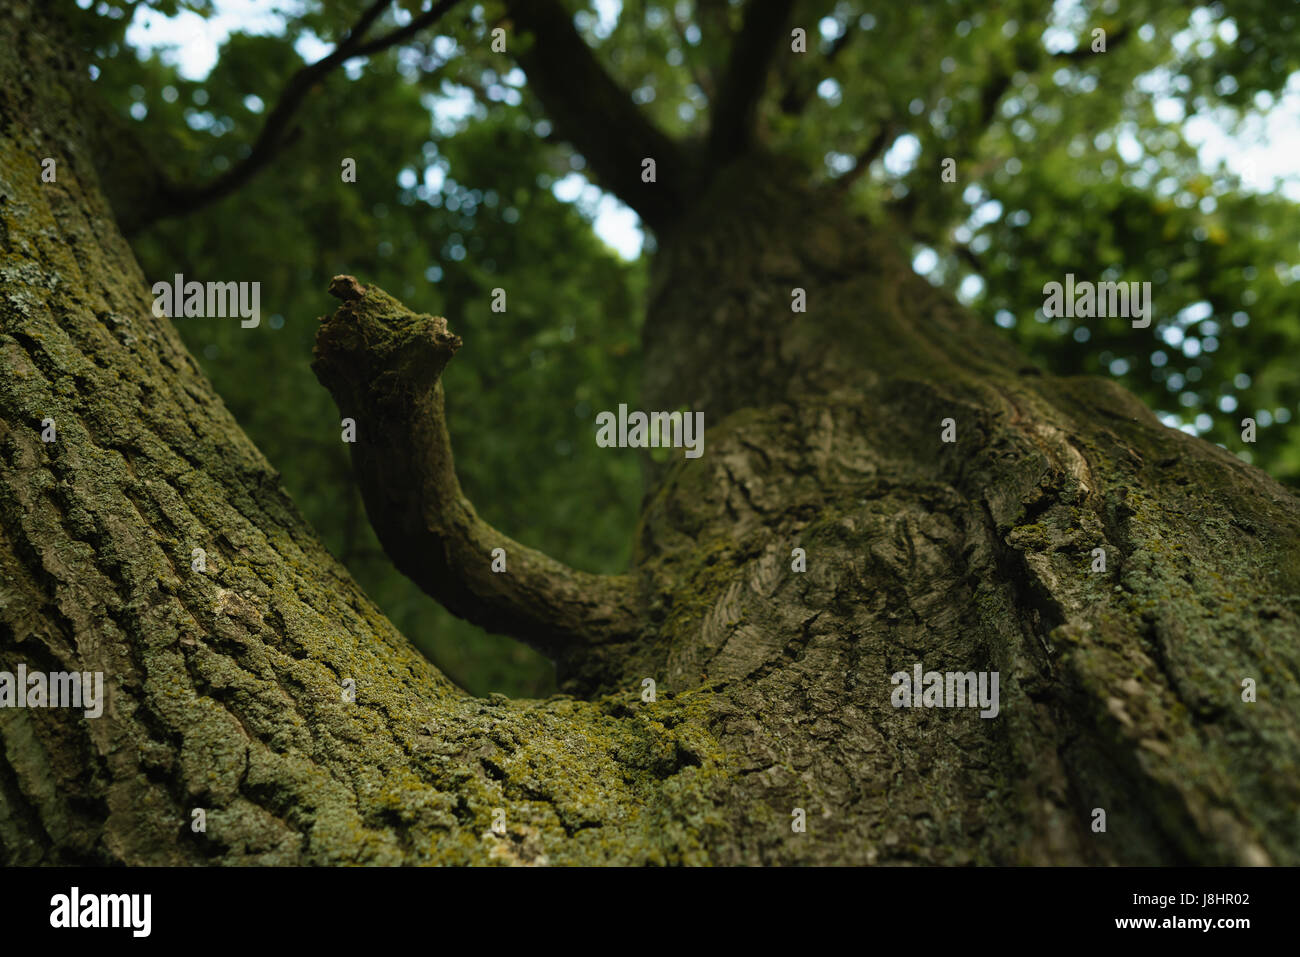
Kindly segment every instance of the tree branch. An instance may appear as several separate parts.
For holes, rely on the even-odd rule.
[[[695,191],[694,173],[679,145],[655,126],[641,112],[625,90],[607,73],[575,28],[565,8],[554,0],[508,0],[508,9],[517,26],[532,37],[531,46],[516,55],[528,81],[560,133],[585,157],[601,184],[637,211],[650,227],[661,230],[674,219]],[[642,160],[655,159],[656,182],[642,181]]]
[[[1003,98],[1011,86],[1015,71],[1004,67],[991,74],[982,85],[979,93],[980,111],[979,128],[980,132],[991,123]],[[1033,47],[1020,47],[1017,52],[1015,69],[1030,74],[1037,73],[1045,65],[1040,43]],[[1080,43],[1073,51],[1050,54],[1045,62],[1058,61],[1081,63],[1101,54],[1093,54],[1090,44]],[[1131,32],[1130,28],[1126,23],[1111,35],[1107,49],[1112,49],[1123,44]]]
[[[440,0],[426,12],[415,18],[405,26],[391,32],[384,36],[358,46],[346,55],[345,59],[358,56],[370,56],[410,39],[426,28],[433,25],[456,4],[459,0]]]
[[[417,315],[377,287],[363,288],[351,276],[336,276],[329,291],[343,303],[333,315],[324,318],[316,336],[313,371],[331,393],[343,416],[356,421],[356,441],[351,445],[352,459],[369,518],[384,548],[396,567],[453,613],[493,632],[512,636],[555,660],[569,662],[597,644],[633,640],[641,628],[632,578],[597,575],[574,570],[501,534],[479,517],[459,486],[445,422],[442,372],[461,344],[442,317]],[[492,571],[494,549],[504,549],[505,571]]]
[[[799,73],[787,84],[779,102],[779,107],[786,116],[797,116],[801,114],[814,93],[821,76],[821,71],[814,72],[804,71]],[[857,32],[851,23],[833,42],[827,52],[821,65],[824,70],[833,65],[838,56],[848,45]]]
[[[670,16],[670,20],[679,39],[683,60],[695,83],[708,102],[712,102],[716,93],[716,85],[711,74],[706,66],[700,63],[694,49],[687,38],[686,26],[674,11]]]
[[[866,172],[870,165],[898,135],[900,127],[893,120],[884,122],[866,148],[857,156],[853,168],[834,181],[833,188],[838,192],[845,192]]]
[[[197,185],[162,184],[154,201],[126,224],[129,235],[161,219],[184,215],[234,193],[268,165],[277,154],[298,135],[291,121],[313,87],[345,60],[361,56],[370,56],[403,42],[442,17],[459,0],[440,0],[430,9],[403,27],[366,43],[362,42],[368,30],[390,4],[392,0],[375,0],[330,54],[296,72],[283,89],[275,105],[267,116],[248,156],[208,183]]]
[[[734,39],[727,67],[719,86],[719,92],[710,112],[711,122],[708,140],[709,155],[717,162],[724,162],[742,153],[752,144],[756,126],[757,110],[765,88],[767,76],[793,5],[793,0],[750,0],[741,29]]]

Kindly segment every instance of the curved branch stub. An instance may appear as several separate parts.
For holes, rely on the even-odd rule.
[[[445,424],[441,374],[462,343],[442,317],[417,314],[376,286],[364,287],[351,276],[337,276],[328,289],[342,304],[320,322],[314,352],[313,371],[333,396],[343,416],[355,419],[358,432],[350,450],[368,515],[383,547],[398,569],[454,613],[489,630],[517,638],[556,660],[568,661],[584,648],[612,641],[632,641],[639,635],[641,618],[631,577],[603,576],[574,570],[535,550],[516,543],[481,520],[459,487]],[[506,571],[493,571],[490,559],[495,549],[505,549]]]

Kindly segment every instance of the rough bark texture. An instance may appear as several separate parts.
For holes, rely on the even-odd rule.
[[[799,173],[757,158],[720,173],[715,189],[663,244],[647,328],[647,408],[701,408],[712,425],[703,459],[682,463],[664,478],[644,510],[637,561],[651,583],[671,688],[713,684],[713,731],[736,774],[727,803],[738,833],[749,832],[755,807],[815,809],[818,823],[799,845],[772,824],[720,858],[946,862],[1295,863],[1300,849],[1297,701],[1300,504],[1291,492],[1217,447],[1162,426],[1138,400],[1105,380],[1045,377],[909,268],[894,246],[828,200],[789,188]],[[1000,671],[1002,714],[988,721],[974,712],[891,708],[889,676],[918,662],[931,671]],[[789,312],[795,286],[808,291],[808,314]],[[807,550],[808,572],[790,572],[791,548]],[[1259,702],[1241,701],[1243,678],[1259,682]],[[941,420],[956,420],[957,443],[940,442]],[[1106,809],[1108,831],[1092,833],[1091,809]],[[1090,572],[1096,547],[1107,550],[1108,572]]]
[[[818,863],[1300,863],[1300,626],[1300,502],[1266,475],[1208,444],[1162,427],[1137,400],[1107,382],[1046,378],[943,294],[914,276],[893,244],[771,158],[741,157],[661,237],[646,331],[646,409],[702,409],[709,427],[704,454],[659,473],[645,501],[632,577],[644,618],[637,640],[602,646],[596,665],[571,679],[590,699],[479,700],[457,691],[408,645],[318,542],[163,319],[152,317],[146,282],[111,217],[87,153],[74,65],[21,1],[0,32],[0,666],[104,671],[111,708],[97,721],[69,711],[0,709],[0,859],[7,863],[106,862],[141,863]],[[928,670],[999,670],[1001,715],[890,707],[890,675],[919,662]],[[58,159],[58,183],[40,183],[43,156]],[[790,313],[791,288],[807,289],[809,312]],[[1092,548],[1106,548],[1109,571],[1090,573]],[[657,679],[658,702],[639,701],[642,678]],[[1259,682],[1258,703],[1241,702],[1242,678]],[[189,570],[194,547],[208,552],[207,573]],[[939,441],[944,417],[956,420],[958,442]],[[794,807],[808,812],[807,833],[790,831]],[[791,571],[792,548],[807,550],[807,572]],[[1107,809],[1107,833],[1089,830],[1096,807]],[[40,441],[44,418],[57,422],[58,442]],[[495,808],[505,810],[506,835],[490,832]],[[189,827],[197,807],[207,809],[206,833]],[[400,325],[416,313],[397,307],[384,314]]]

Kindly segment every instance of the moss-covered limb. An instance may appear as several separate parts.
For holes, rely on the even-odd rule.
[[[626,576],[602,576],[574,570],[501,534],[480,518],[459,487],[445,421],[441,373],[461,344],[441,317],[416,315],[374,285],[364,289],[350,277],[336,277],[330,291],[344,301],[336,312],[322,321],[317,337],[313,370],[333,395],[342,415],[357,423],[352,455],[368,514],[385,549],[398,568],[451,611],[494,632],[513,636],[567,666],[582,657],[587,646],[630,641],[642,631],[633,579]]]
[[[1300,507],[1291,492],[1217,447],[1161,426],[1133,398],[1110,384],[1070,379],[1052,388],[1054,417],[1098,478],[1094,494],[1043,509],[1056,539],[1063,524],[1078,544],[1040,543],[1034,578],[1059,582],[1063,680],[1076,696],[1076,716],[1095,723],[1110,743],[1111,759],[1128,765],[1130,780],[1144,781],[1152,806],[1184,825],[1166,833],[1182,854],[1241,863],[1295,861],[1300,840],[1300,734],[1295,716],[1300,712],[1300,560]],[[1093,547],[1105,547],[1109,571],[1082,579],[1073,569],[1087,565]],[[1246,682],[1253,684],[1257,701],[1243,701]]]

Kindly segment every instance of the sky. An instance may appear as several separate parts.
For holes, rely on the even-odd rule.
[[[1157,71],[1141,79],[1156,96],[1156,111],[1161,120],[1183,121],[1188,141],[1196,145],[1206,169],[1215,169],[1221,161],[1248,185],[1263,192],[1275,189],[1300,202],[1300,75],[1294,74],[1281,97],[1259,96],[1256,101],[1257,110],[1236,134],[1228,133],[1228,118],[1201,115],[1184,118],[1180,100],[1158,95],[1170,79]],[[216,14],[206,19],[185,11],[170,19],[141,5],[127,33],[127,41],[138,48],[170,47],[168,55],[188,79],[202,79],[215,64],[220,43],[233,31],[277,33],[282,27],[281,3],[264,0],[215,0]],[[629,208],[575,172],[556,181],[552,188],[557,198],[594,211],[593,230],[626,260],[639,256],[643,241],[639,218]],[[885,173],[902,176],[918,160],[919,144],[915,138],[904,133],[879,160]],[[444,128],[454,125],[474,108],[471,95],[440,97],[433,104],[435,125]],[[1203,9],[1192,14],[1188,28],[1174,40],[1179,53],[1204,40],[1216,29]],[[621,0],[594,0],[597,19],[593,29],[598,36],[608,34],[621,10]],[[305,59],[313,61],[328,53],[330,46],[312,37],[301,38],[294,46]],[[1058,0],[1054,21],[1067,23],[1075,0]],[[1116,141],[1120,153],[1140,149],[1135,138],[1120,131]],[[1073,34],[1063,31],[1056,37],[1049,28],[1044,43],[1073,43]],[[1226,41],[1234,38],[1235,30],[1229,21],[1217,28]],[[928,260],[920,256],[916,266],[923,272]],[[85,8],[94,0],[77,0]]]

